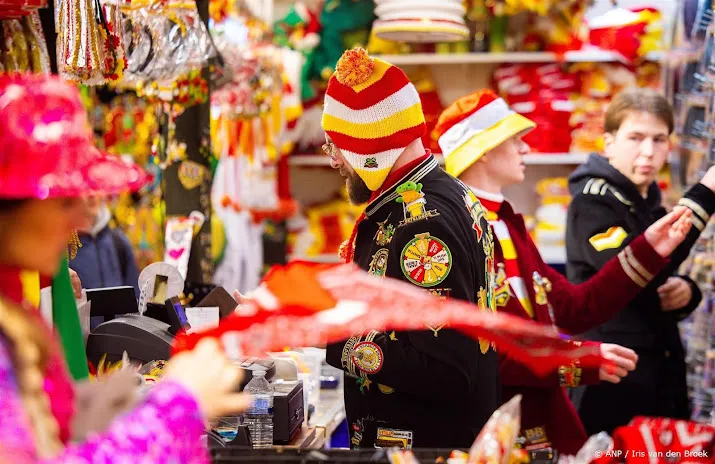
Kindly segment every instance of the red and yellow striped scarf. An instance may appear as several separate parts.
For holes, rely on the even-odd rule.
[[[504,200],[503,195],[491,193],[470,187],[487,211],[487,219],[500,246],[501,252],[495,255],[497,267],[497,295],[507,284],[511,290],[511,294],[517,298],[526,313],[533,319],[534,315],[526,283],[521,275],[518,263],[518,253],[513,243],[509,229],[505,221],[498,216]]]

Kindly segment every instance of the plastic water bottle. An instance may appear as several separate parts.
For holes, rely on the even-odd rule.
[[[270,448],[273,444],[273,398],[274,390],[272,386],[265,377],[265,372],[261,371],[253,371],[253,378],[243,390],[253,396],[253,405],[245,414],[245,423],[248,427],[250,432],[253,448]]]

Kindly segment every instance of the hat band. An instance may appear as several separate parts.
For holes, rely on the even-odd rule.
[[[443,156],[447,157],[470,139],[477,134],[486,130],[515,113],[507,104],[503,99],[499,98],[487,104],[480,109],[450,128],[440,137],[438,142],[442,152]]]

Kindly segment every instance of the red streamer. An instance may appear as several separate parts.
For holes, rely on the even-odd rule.
[[[481,338],[493,341],[501,352],[525,364],[537,374],[547,374],[562,365],[578,359],[582,367],[597,367],[608,362],[601,357],[597,346],[574,343],[564,336],[557,333],[553,327],[505,314],[495,313],[467,302],[440,299],[419,288],[394,279],[383,279],[369,275],[352,264],[340,265],[325,265],[295,261],[285,266],[272,268],[251,303],[241,306],[240,312],[222,320],[219,328],[197,333],[182,333],[175,339],[175,353],[191,349],[204,337],[222,338],[225,348],[231,356],[264,356],[266,352],[281,351],[284,347],[317,346],[346,339],[353,335],[369,330],[426,330],[426,325],[439,326],[443,324],[477,339]]]

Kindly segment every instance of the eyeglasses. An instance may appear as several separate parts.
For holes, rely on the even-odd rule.
[[[336,148],[333,142],[325,142],[327,143],[323,144],[321,148],[325,154],[329,155],[333,160],[337,160],[336,152]]]

